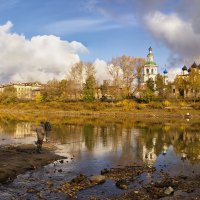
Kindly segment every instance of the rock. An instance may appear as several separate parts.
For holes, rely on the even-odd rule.
[[[128,188],[128,183],[124,180],[120,180],[116,182],[116,186],[120,189],[127,190]]]
[[[81,174],[80,175],[76,177],[71,180],[71,183],[79,183],[87,179],[87,177],[85,175]]]
[[[58,172],[62,172],[62,169],[59,169]]]
[[[101,170],[101,175],[103,175],[109,173],[109,171],[106,167],[105,169]]]
[[[62,164],[65,162],[62,160],[58,161]]]
[[[99,184],[104,183],[106,181],[106,177],[102,175],[95,175],[93,176],[92,176],[89,178],[91,182]]]
[[[49,188],[53,187],[53,182],[51,181],[47,181],[47,184]]]
[[[167,195],[172,195],[170,194],[174,193],[174,189],[170,186],[163,192]]]

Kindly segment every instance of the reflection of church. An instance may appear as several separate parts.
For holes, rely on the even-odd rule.
[[[153,138],[153,147],[148,149],[144,144],[143,147],[142,152],[143,162],[149,165],[153,165],[156,160],[157,157],[155,148],[156,144],[156,138]]]

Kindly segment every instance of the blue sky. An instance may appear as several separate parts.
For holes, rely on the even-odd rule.
[[[108,3],[104,5],[96,1],[78,0],[68,1],[70,0],[0,0],[1,4],[3,5],[0,9],[0,23],[3,24],[7,21],[10,20],[13,24],[12,32],[16,32],[25,35],[25,37],[30,38],[35,35],[53,34],[60,37],[64,40],[71,41],[78,41],[85,45],[89,49],[89,54],[80,55],[81,59],[89,61],[93,61],[98,58],[108,61],[112,59],[112,57],[119,56],[124,54],[133,56],[146,57],[147,51],[150,45],[154,48],[155,58],[159,65],[167,64],[167,52],[165,48],[157,45],[153,38],[149,34],[148,32],[141,27],[136,20],[134,15],[134,11],[126,5],[117,1],[113,1],[114,3]]]
[[[200,5],[198,0],[191,0],[189,5],[187,0],[179,0],[175,1],[169,0],[0,0],[0,24],[3,25],[8,21],[12,22],[13,26],[10,32],[25,36],[29,41],[33,37],[37,36],[52,35],[59,37],[63,41],[76,41],[82,44],[88,49],[89,53],[78,54],[81,60],[94,62],[96,58],[109,62],[113,57],[120,56],[124,54],[136,57],[146,57],[149,46],[153,47],[155,59],[159,67],[160,71],[163,71],[165,64],[169,70],[176,70],[181,67],[183,63],[189,65],[193,57],[200,55],[200,45],[197,44],[200,38],[199,34],[200,30],[197,19],[199,14],[198,9]]]

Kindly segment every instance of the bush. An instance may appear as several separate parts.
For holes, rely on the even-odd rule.
[[[194,104],[192,104],[192,107],[196,110],[200,110],[200,102]]]
[[[180,102],[179,103],[179,107],[186,107],[187,106],[186,102],[182,101]]]
[[[146,105],[144,104],[137,104],[136,107],[136,109],[141,110],[145,109],[146,107]]]
[[[166,100],[162,102],[162,105],[165,107],[167,107],[171,105],[171,102],[170,102]]]
[[[156,109],[162,109],[163,108],[163,104],[160,102],[151,102],[147,105],[151,108]]]
[[[141,102],[145,102],[148,103],[154,100],[155,100],[155,96],[154,92],[148,89],[146,90],[145,91],[141,93],[140,100]]]

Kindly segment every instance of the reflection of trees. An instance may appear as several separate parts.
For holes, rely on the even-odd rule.
[[[199,123],[191,124],[187,124],[185,123],[181,124],[177,123],[177,124],[172,123],[164,124],[157,124],[145,125],[143,122],[141,128],[139,122],[137,122],[137,126],[139,129],[140,133],[138,139],[138,143],[140,143],[139,147],[140,149],[143,144],[147,150],[152,151],[152,148],[154,148],[153,141],[154,137],[156,140],[155,151],[157,156],[168,146],[173,145],[175,152],[180,155],[184,152],[187,154],[187,158],[191,161],[194,162],[200,160],[200,138],[199,131],[200,125]]]
[[[190,132],[182,132],[174,144],[174,149],[179,155],[181,152],[185,152],[187,154],[187,158],[193,163],[198,162],[200,159],[200,135],[198,133]]]
[[[92,151],[93,149],[95,140],[93,139],[95,139],[94,136],[94,126],[90,125],[84,125],[83,128],[83,132],[86,148],[87,146],[88,150]]]
[[[0,126],[2,130],[5,134],[11,135],[13,136],[16,131],[17,121],[13,121],[4,119],[0,121]]]

